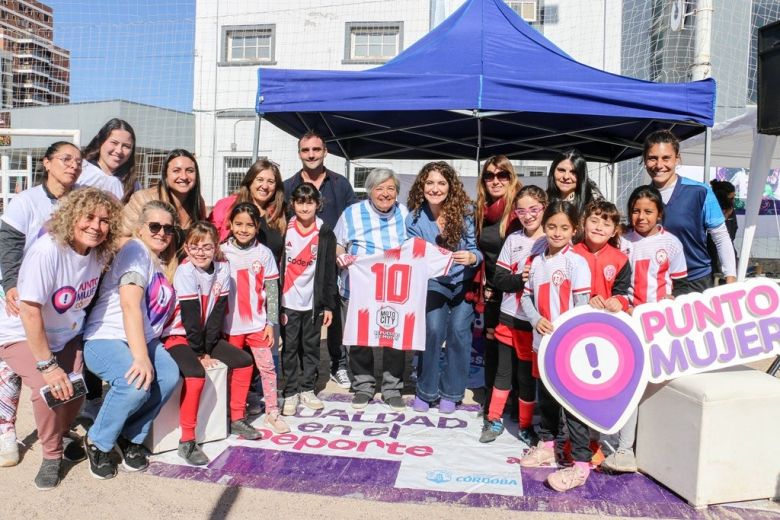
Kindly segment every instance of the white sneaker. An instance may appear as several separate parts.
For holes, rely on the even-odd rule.
[[[19,449],[15,432],[14,431],[10,431],[0,436],[0,467],[9,467],[17,465],[19,461]]]
[[[340,388],[347,389],[351,389],[351,383],[346,369],[340,369],[334,374],[330,374],[330,380],[334,381]]]
[[[291,416],[296,414],[299,401],[299,396],[297,394],[284,398],[284,402],[282,410],[282,415],[287,416]]]
[[[316,410],[320,410],[324,408],[323,402],[317,397],[313,391],[305,391],[300,394],[300,402],[305,406],[311,409]]]
[[[79,413],[78,417],[88,419],[94,422],[98,414],[103,403],[103,398],[94,398],[96,399],[86,400],[85,401]]]

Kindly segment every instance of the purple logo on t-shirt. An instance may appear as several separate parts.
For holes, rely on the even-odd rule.
[[[151,326],[154,327],[167,319],[174,304],[174,289],[162,273],[159,272],[154,274],[146,290],[147,313]]]
[[[76,291],[74,287],[66,286],[56,290],[52,296],[52,304],[54,308],[59,314],[63,314],[71,308],[76,300]]]

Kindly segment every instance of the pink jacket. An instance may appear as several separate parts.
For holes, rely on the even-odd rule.
[[[237,198],[237,194],[234,194],[217,201],[214,205],[208,219],[217,229],[219,233],[219,241],[222,242],[228,237],[230,232],[228,220],[230,211]]]

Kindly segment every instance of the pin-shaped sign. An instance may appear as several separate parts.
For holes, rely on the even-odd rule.
[[[614,314],[584,306],[568,312],[565,321],[550,335],[544,336],[539,350],[540,374],[543,382],[550,391],[572,413],[590,427],[605,433],[616,433],[636,407],[644,392],[647,382],[647,364],[642,341],[633,329],[630,317],[622,312]]]

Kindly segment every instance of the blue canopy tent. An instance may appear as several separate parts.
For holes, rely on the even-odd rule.
[[[366,71],[330,71],[259,68],[256,110],[259,115],[295,137],[314,129],[325,137],[330,152],[350,160],[360,158],[409,159],[476,159],[502,153],[514,159],[547,159],[564,149],[576,146],[590,160],[612,163],[640,155],[644,136],[658,128],[670,128],[681,140],[699,133],[714,122],[715,81],[711,79],[682,84],[661,84],[619,76],[578,63],[527,24],[501,0],[468,0],[440,25],[388,63]]]

